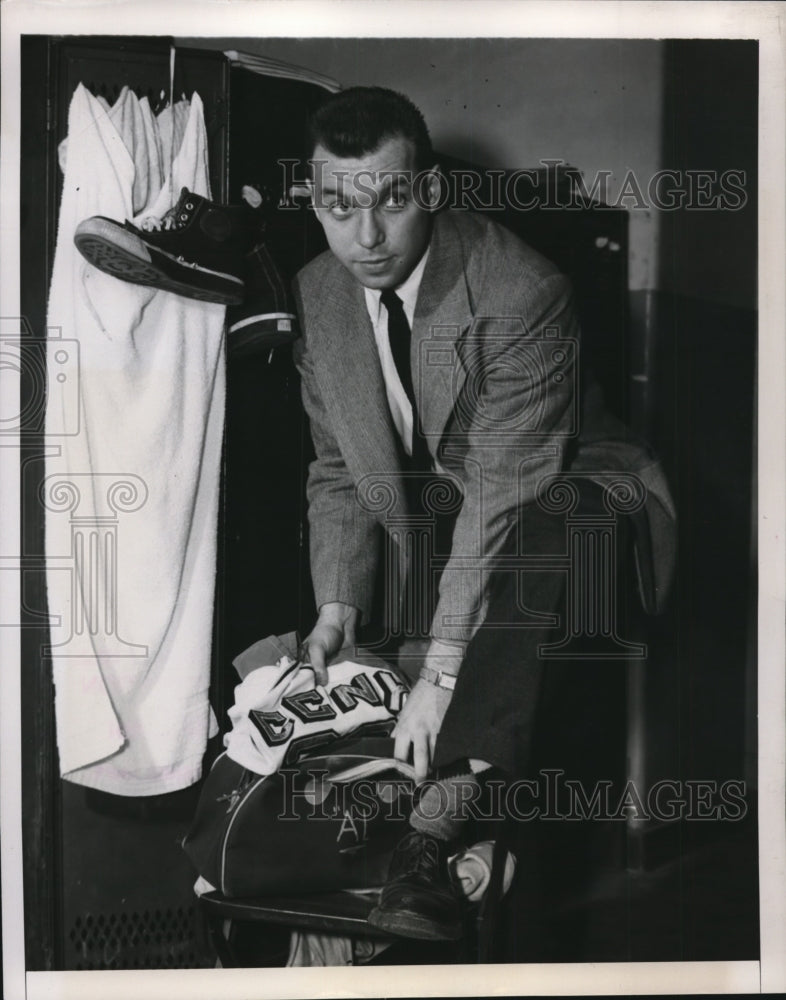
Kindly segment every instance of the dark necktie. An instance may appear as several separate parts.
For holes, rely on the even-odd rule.
[[[392,289],[385,289],[381,295],[381,301],[388,313],[388,336],[392,354],[400,380],[411,405],[412,411],[412,470],[424,471],[431,469],[431,461],[429,451],[421,430],[413,385],[410,357],[411,341],[411,330],[400,299]]]

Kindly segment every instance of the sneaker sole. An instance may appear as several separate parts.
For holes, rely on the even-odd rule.
[[[234,357],[265,353],[276,347],[291,343],[298,338],[295,314],[274,313],[254,315],[230,324],[228,313],[227,349]]]
[[[459,940],[462,936],[464,928],[460,922],[455,924],[436,924],[419,914],[406,911],[387,911],[376,907],[369,914],[367,920],[368,924],[375,928],[397,936],[426,940]]]
[[[215,286],[207,289],[179,279],[175,273],[179,268],[190,274],[202,275],[193,266],[168,259],[164,253],[149,247],[137,236],[109,220],[88,219],[78,226],[74,236],[75,245],[85,259],[103,272],[124,281],[168,291],[193,299],[227,305],[237,305],[243,301],[245,289],[241,281],[230,276],[216,276],[212,271],[210,279]]]

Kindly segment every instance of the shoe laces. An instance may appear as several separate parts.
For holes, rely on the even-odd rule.
[[[167,230],[176,230],[182,228],[188,220],[195,206],[193,196],[185,192],[178,200],[177,204],[172,207],[159,218],[153,215],[147,216],[140,221],[139,228],[147,232]]]
[[[396,867],[399,872],[409,875],[423,874],[430,875],[439,871],[440,865],[440,847],[436,839],[413,831],[402,840],[397,847]]]

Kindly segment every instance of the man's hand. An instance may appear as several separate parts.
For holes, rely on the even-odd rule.
[[[393,734],[395,741],[394,756],[401,761],[407,760],[411,746],[415,770],[416,782],[420,783],[426,778],[433,760],[437,737],[453,692],[424,680],[419,680],[410,692],[400,713]],[[463,651],[456,646],[446,644],[434,639],[429,648],[424,665],[436,671],[457,675],[461,664]]]
[[[314,669],[317,684],[325,684],[328,680],[327,661],[344,647],[355,643],[355,634],[359,613],[357,608],[338,602],[321,605],[317,622],[305,641],[307,661]]]

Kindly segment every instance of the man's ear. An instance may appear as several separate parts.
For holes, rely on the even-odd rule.
[[[443,204],[443,193],[446,189],[444,186],[446,182],[442,174],[439,164],[436,164],[422,174],[418,187],[418,194],[421,207],[428,211],[434,211]]]

